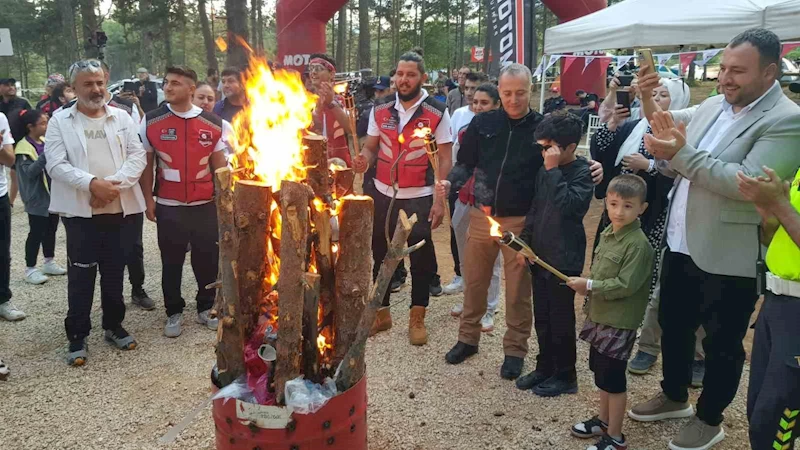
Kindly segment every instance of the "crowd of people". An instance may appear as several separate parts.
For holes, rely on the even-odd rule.
[[[311,55],[307,71],[307,88],[319,98],[310,130],[328,138],[328,158],[364,175],[363,192],[374,199],[374,277],[388,250],[383,224],[394,230],[399,210],[419,216],[407,243],[429,242],[410,255],[411,282],[408,339],[413,346],[429,342],[424,319],[431,295],[464,293],[450,314],[460,318],[456,344],[445,354],[446,363],[459,365],[478,352],[482,332],[492,331],[500,297],[500,279],[505,278],[505,331],[500,376],[541,397],[553,397],[577,393],[578,339],[590,345],[588,365],[600,394],[599,411],[569,429],[573,436],[598,439],[588,450],[624,450],[629,445],[623,432],[624,417],[643,422],[692,418],[668,444],[672,450],[707,450],[724,439],[723,413],[737,393],[745,359],[743,340],[760,294],[766,295],[756,326],[747,405],[752,449],[793,449],[792,431],[800,408],[800,343],[791,330],[800,308],[800,108],[785,96],[778,83],[781,45],[775,33],[755,28],[735,37],[723,51],[718,95],[690,108],[690,89],[682,80],[665,80],[644,69],[629,87],[613,77],[605,99],[579,91],[583,109],[542,114],[531,108],[532,73],[523,64],[504,65],[496,83],[466,67],[437,79],[435,94],[422,88],[428,80],[421,48],[402,55],[392,73],[371,85],[355,130],[334,90],[336,67],[329,55]],[[73,63],[66,79],[56,73],[48,79],[48,91],[35,108],[15,95],[14,80],[2,80],[0,164],[17,169],[10,179],[0,170],[0,318],[19,321],[26,316],[10,302],[11,181],[16,180],[30,226],[25,248],[25,282],[41,285],[51,276],[68,275],[67,362],[75,367],[85,365],[95,279],[100,272],[103,338],[121,351],[136,349],[136,339],[125,330],[124,271],[128,266],[133,304],[150,311],[156,306],[144,289],[143,219],[155,222],[162,265],[162,295],[167,316],[163,334],[174,339],[181,335],[186,302],[181,289],[183,263],[188,252],[197,283],[196,322],[214,331],[219,321],[211,315],[218,259],[213,170],[227,165],[232,120],[248,104],[241,71],[231,67],[200,81],[194,70],[180,66],[167,67],[163,85],[165,102],[159,106],[146,68],[139,69],[140,85],[117,96],[107,92],[108,68],[100,60]],[[662,392],[649,401],[628,407],[626,372],[641,374],[651,370],[661,352],[663,363]],[[442,224],[448,207],[455,278],[442,288],[431,232]],[[517,236],[560,275],[498,243],[487,217]],[[588,243],[584,220],[593,198],[603,199],[603,213],[595,234],[590,273],[583,275]],[[390,297],[403,286],[407,271],[400,267],[370,330],[372,335],[392,328]],[[587,116],[598,112],[601,126],[592,139],[590,156],[579,153]],[[66,230],[66,269],[56,263],[55,234],[60,221]],[[438,148],[438,164],[430,164],[425,141],[413,135],[419,129],[430,129]],[[534,370],[522,375],[533,329],[538,343]],[[629,109],[615,103],[618,89],[636,96]],[[584,297],[585,323],[576,324],[575,295]],[[350,157],[347,135],[364,140],[360,154]],[[703,387],[695,410],[689,402],[689,386]],[[40,247],[45,261],[37,267]]]

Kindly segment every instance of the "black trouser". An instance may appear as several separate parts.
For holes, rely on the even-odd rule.
[[[755,278],[749,278],[719,275],[704,272],[693,262],[690,256],[666,250],[662,267],[661,300],[659,311],[659,323],[663,331],[662,340],[663,373],[662,390],[672,400],[678,402],[688,402],[688,389],[692,379],[692,364],[695,352],[695,332],[701,324],[707,333],[702,345],[706,352],[704,387],[697,404],[697,417],[708,425],[715,426],[722,422],[724,409],[731,403],[737,392],[745,358],[745,353],[742,342],[748,329],[749,321],[757,300]]]
[[[40,216],[28,214],[29,230],[25,248],[26,256],[26,266],[32,268],[36,266],[40,245],[45,259],[54,257],[56,234],[59,221],[59,216],[55,214],[50,214],[47,216]]]
[[[129,281],[134,291],[140,290],[143,286],[145,277],[144,266],[143,243],[143,235],[144,215],[140,213],[137,217],[132,237],[132,248],[126,263],[128,270]]]
[[[532,280],[533,294],[534,327],[536,331],[539,349],[536,370],[545,374],[558,377],[567,381],[576,381],[576,335],[574,302],[575,292],[565,285],[561,285],[561,280],[539,267],[534,267]]]
[[[10,267],[11,257],[10,253],[11,239],[11,209],[8,195],[0,196],[0,304],[5,303],[11,299],[12,295],[10,288]],[[5,170],[1,165],[0,170]]]
[[[100,273],[101,303],[103,313],[101,326],[105,330],[114,330],[121,325],[125,317],[125,307],[122,290],[126,257],[130,251],[130,242],[127,238],[135,225],[136,215],[110,214],[94,216],[90,218],[63,218],[67,238],[68,276],[68,312],[65,322],[66,335],[70,341],[82,340],[88,336],[91,328],[91,321],[90,317],[98,268]]]
[[[211,202],[200,206],[166,206],[158,204],[156,208],[158,241],[162,263],[162,287],[167,317],[182,312],[186,304],[181,294],[182,271],[186,254],[187,245],[191,243],[191,264],[197,282],[198,290],[196,298],[198,312],[208,311],[213,305],[216,290],[205,288],[216,281],[218,269],[218,228],[215,202]]]
[[[747,402],[747,414],[750,426],[750,442],[753,450],[766,450],[775,448],[792,449],[799,429],[796,422],[800,422],[800,340],[797,333],[797,327],[800,322],[800,298],[776,295],[768,291],[757,321],[750,366],[750,377]]]
[[[627,361],[615,359],[602,354],[592,346],[590,350],[589,363],[590,370],[594,373],[595,385],[600,389],[608,393],[613,394],[625,393],[627,390],[627,381],[626,377],[627,367]]]
[[[456,238],[454,229],[450,225],[450,240],[451,252],[453,257],[454,265],[454,271],[456,276],[461,276],[460,260]],[[454,192],[450,194],[449,202],[449,206],[451,214],[450,217],[454,214],[455,204],[458,197],[458,192]]]
[[[392,212],[389,227],[390,233],[394,232],[396,226],[399,210],[403,209],[409,217],[416,213],[418,220],[411,232],[407,241],[409,246],[415,244],[424,239],[427,243],[410,255],[410,269],[412,280],[412,306],[428,307],[430,292],[430,285],[437,268],[435,252],[432,242],[430,224],[428,220],[433,200],[433,196],[411,199],[396,199]],[[372,243],[374,260],[373,277],[377,277],[381,265],[388,250],[385,233],[385,221],[388,213],[391,198],[377,192],[374,197],[375,203],[375,211]],[[388,290],[383,300],[383,306],[389,306],[390,290]]]

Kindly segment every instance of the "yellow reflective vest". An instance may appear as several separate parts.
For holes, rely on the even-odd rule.
[[[785,280],[800,281],[800,248],[787,233],[783,226],[780,226],[773,238],[769,246],[766,257],[766,263],[769,270],[772,274]],[[790,202],[795,209],[800,213],[800,170],[798,170],[790,188]]]

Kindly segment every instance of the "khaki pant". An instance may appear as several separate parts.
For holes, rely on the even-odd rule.
[[[466,245],[464,272],[465,285],[464,296],[464,308],[459,327],[459,341],[471,345],[478,345],[481,333],[480,321],[487,309],[487,297],[494,264],[499,252],[503,253],[504,269],[506,281],[506,320],[507,328],[503,343],[505,355],[524,358],[528,350],[528,339],[531,334],[533,320],[531,278],[529,269],[517,263],[515,252],[508,247],[500,246],[496,238],[490,236],[490,225],[485,215],[480,210],[474,208],[470,209],[470,222]],[[519,235],[524,227],[525,217],[496,218],[503,230]]]

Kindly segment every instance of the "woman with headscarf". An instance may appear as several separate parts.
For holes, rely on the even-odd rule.
[[[665,231],[668,208],[668,194],[673,184],[673,179],[663,175],[657,170],[654,157],[647,152],[644,145],[644,135],[653,133],[646,118],[630,118],[630,112],[616,105],[616,90],[619,83],[615,80],[610,84],[604,107],[616,110],[610,120],[599,128],[591,144],[592,158],[603,163],[604,173],[610,174],[601,185],[596,187],[595,194],[597,198],[604,198],[606,188],[611,179],[620,174],[633,173],[642,177],[647,183],[647,201],[649,206],[641,218],[642,229],[656,252],[656,258],[650,292],[651,301],[648,306],[639,343],[639,351],[629,364],[629,371],[638,374],[646,374],[658,358],[661,331],[657,321],[657,315],[659,299],[658,278],[660,267],[661,245]],[[653,91],[656,102],[663,110],[679,110],[688,107],[690,99],[690,89],[682,79],[662,79],[662,85]],[[693,386],[702,383],[703,363],[704,356],[701,343],[704,332],[700,327],[696,349],[696,367],[693,366]],[[604,209],[595,238],[595,247],[599,241],[600,234],[610,222]]]

